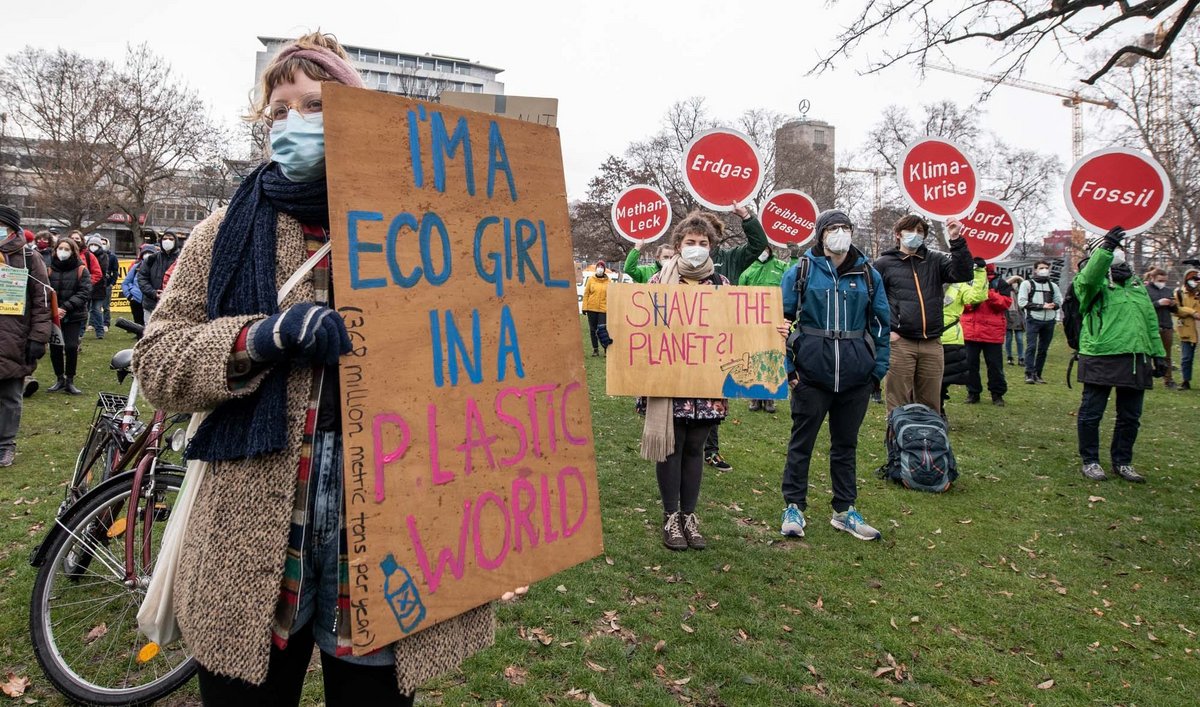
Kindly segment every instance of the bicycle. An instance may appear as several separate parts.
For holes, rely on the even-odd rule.
[[[157,409],[148,425],[139,421],[136,404],[138,384],[134,376],[128,396],[100,393],[91,428],[55,522],[30,560],[37,570],[30,606],[30,632],[35,655],[46,676],[62,694],[80,703],[102,705],[144,704],[163,697],[189,681],[197,666],[182,640],[164,646],[150,642],[137,631],[136,615],[150,580],[165,525],[183,482],[184,467],[162,461],[167,432],[189,418],[186,414],[170,415]],[[120,382],[131,376],[132,349],[116,353],[110,365]],[[116,326],[140,334],[142,327],[119,318]],[[176,452],[181,445],[183,428],[169,435]]]

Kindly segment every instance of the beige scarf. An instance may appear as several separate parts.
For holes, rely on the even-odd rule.
[[[675,447],[672,398],[660,397],[648,397],[646,403],[645,421],[640,448],[641,457],[650,461],[663,462],[673,452]],[[659,284],[678,284],[684,279],[695,281],[702,281],[712,276],[714,268],[711,258],[698,267],[693,267],[682,261],[677,254],[664,265],[659,278]]]

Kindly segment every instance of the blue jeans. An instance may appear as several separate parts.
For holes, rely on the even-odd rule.
[[[1194,356],[1197,344],[1193,342],[1181,342],[1181,366],[1182,380],[1185,382],[1190,382],[1192,376]]]
[[[316,432],[313,439],[308,534],[303,555],[303,569],[297,614],[293,626],[302,627],[312,619],[316,643],[322,652],[332,656],[336,655],[337,640],[336,625],[337,613],[340,531],[343,502],[343,460],[341,436],[333,432]],[[360,656],[340,656],[339,660],[358,665],[373,666],[394,665],[394,649],[388,646],[371,654]]]
[[[1005,347],[1005,355],[1010,360],[1014,358],[1014,349],[1013,345],[1015,341],[1016,358],[1023,360],[1025,347],[1024,340],[1024,330],[1018,330],[1008,329],[1006,332]]]
[[[92,300],[89,305],[89,323],[94,329],[97,338],[103,338],[106,330],[104,315],[104,300]]]
[[[1056,324],[1054,319],[1046,321],[1027,317],[1026,322],[1026,333],[1025,368],[1027,376],[1035,375],[1041,377],[1044,367],[1048,350],[1052,341]]]

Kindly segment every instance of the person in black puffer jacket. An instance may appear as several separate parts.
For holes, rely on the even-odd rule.
[[[71,238],[62,238],[57,242],[49,273],[50,283],[57,295],[58,313],[62,335],[62,342],[50,344],[51,360],[57,381],[47,392],[65,391],[71,395],[83,394],[74,384],[77,367],[81,334],[89,312],[92,287],[90,271],[80,260],[78,246]]]
[[[936,411],[941,409],[941,393],[944,359],[940,337],[943,331],[943,285],[971,281],[973,274],[973,260],[966,242],[960,237],[961,223],[953,219],[946,224],[950,247],[950,255],[929,250],[924,244],[928,234],[928,224],[918,215],[908,215],[897,221],[893,228],[897,247],[880,255],[872,264],[882,277],[891,310],[891,341],[890,364],[886,381],[887,410],[913,402],[921,403]]]
[[[165,274],[178,258],[180,250],[177,246],[176,236],[172,234],[164,234],[160,240],[160,245],[157,251],[146,256],[138,270],[137,281],[143,296],[143,306],[147,320],[157,306],[164,287],[163,282]]]

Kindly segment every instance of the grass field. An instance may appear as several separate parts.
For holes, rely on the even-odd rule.
[[[778,535],[780,473],[790,422],[786,414],[749,413],[740,401],[722,428],[722,451],[735,470],[722,474],[707,469],[699,511],[710,549],[675,554],[662,547],[654,467],[636,456],[641,424],[630,399],[605,396],[603,359],[588,358],[607,555],[533,586],[526,598],[498,609],[497,645],[422,692],[421,703],[530,705],[579,701],[617,705],[971,704],[1106,705],[1191,705],[1200,682],[1200,519],[1197,427],[1200,392],[1149,392],[1135,462],[1150,483],[1086,482],[1078,472],[1073,415],[1080,391],[1063,386],[1066,353],[1059,335],[1043,386],[1027,386],[1012,366],[1007,408],[962,405],[963,389],[952,389],[952,439],[963,476],[948,495],[926,496],[885,484],[870,472],[883,461],[884,406],[871,405],[859,449],[859,509],[885,535],[881,543],[863,543],[828,526],[827,454],[815,455],[807,539],[786,541]],[[0,677],[10,672],[33,681],[25,696],[44,704],[61,703],[33,660],[28,637],[29,552],[52,520],[99,389],[118,390],[106,360],[127,337],[119,332],[103,343],[87,339],[79,383],[88,394],[78,398],[40,393],[28,402],[17,464],[0,474],[0,502],[7,516],[0,528]],[[194,683],[169,703],[195,701]],[[311,704],[320,700],[319,687],[310,685]],[[1107,446],[1111,409],[1101,442]],[[48,361],[40,379],[49,384]]]

